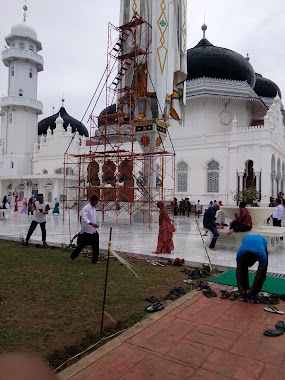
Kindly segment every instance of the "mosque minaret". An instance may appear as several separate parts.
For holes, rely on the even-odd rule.
[[[1,122],[0,139],[2,143],[1,149],[2,153],[1,162],[1,175],[12,177],[30,173],[30,153],[32,152],[38,136],[38,115],[42,114],[43,110],[42,103],[37,100],[38,72],[43,71],[43,57],[37,53],[42,49],[41,43],[37,38],[37,34],[35,30],[26,23],[26,15],[27,7],[24,5],[24,19],[22,23],[14,25],[11,29],[11,32],[5,39],[7,47],[2,53],[2,60],[4,64],[8,69],[8,96],[1,98]]]

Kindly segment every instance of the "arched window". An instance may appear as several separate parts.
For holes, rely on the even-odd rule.
[[[14,76],[15,72],[14,67],[13,65],[11,68],[11,76]]]
[[[19,93],[18,91],[19,96],[23,96],[23,90],[21,89],[19,89]]]
[[[29,49],[30,51],[34,51],[34,49],[33,45],[29,45]]]
[[[186,162],[182,161],[177,165],[177,192],[187,192],[188,186],[188,165]]]
[[[33,76],[33,71],[31,68],[29,71],[29,78],[32,78]]]
[[[207,192],[210,193],[218,193],[219,191],[219,163],[214,160],[213,160],[207,164]]]

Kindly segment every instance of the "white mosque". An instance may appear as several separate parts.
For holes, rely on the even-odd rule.
[[[214,46],[204,37],[207,27],[203,25],[203,37],[199,43],[187,51],[188,70],[185,119],[181,126],[170,127],[170,134],[176,155],[176,173],[175,194],[178,199],[188,197],[193,202],[200,198],[202,204],[207,204],[212,199],[222,200],[224,204],[234,204],[233,196],[239,190],[249,187],[254,187],[261,192],[261,205],[268,205],[270,196],[276,196],[279,191],[285,191],[285,146],[283,114],[280,91],[277,85],[270,80],[256,73],[249,62],[249,58],[228,49]],[[8,79],[8,95],[1,100],[0,155],[0,195],[18,195],[20,200],[25,196],[41,192],[49,203],[63,194],[64,179],[63,156],[69,145],[69,153],[75,154],[88,153],[91,148],[88,138],[88,131],[84,125],[67,114],[63,104],[58,113],[38,122],[38,116],[43,113],[43,105],[37,98],[37,83],[38,75],[44,68],[43,57],[37,53],[43,49],[35,30],[29,26],[24,22],[11,27],[11,32],[5,39],[7,47],[2,53],[2,60],[7,69]],[[76,171],[67,168],[66,179],[71,182],[76,181],[77,175]],[[166,139],[165,146],[170,148],[170,143]]]

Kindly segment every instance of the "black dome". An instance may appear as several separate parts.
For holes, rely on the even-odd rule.
[[[246,81],[252,87],[254,87],[256,78],[255,73],[250,63],[241,55],[229,49],[213,46],[205,37],[193,48],[187,50],[187,60],[188,80],[204,77],[233,80],[242,81]]]
[[[108,122],[112,122],[116,120],[113,118],[104,119],[99,117],[102,116],[106,115],[115,114],[117,112],[117,108],[116,104],[112,104],[100,112],[98,119],[98,126],[105,125],[106,121]]]
[[[278,86],[272,81],[268,79],[257,73],[256,74],[256,81],[255,85],[254,90],[258,96],[263,97],[273,98],[276,97],[277,93],[281,99],[281,92]]]
[[[59,111],[55,114],[42,120],[38,123],[38,135],[46,134],[49,126],[51,130],[55,130],[56,126],[55,122],[58,116],[60,115],[64,121],[63,125],[65,130],[66,130],[69,124],[72,128],[72,133],[74,133],[78,130],[79,135],[89,137],[89,134],[87,128],[80,122],[69,115],[66,111],[64,107],[61,107]]]

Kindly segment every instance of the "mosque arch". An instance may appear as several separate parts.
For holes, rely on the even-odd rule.
[[[180,160],[177,164],[176,168],[177,176],[177,192],[187,192],[188,190],[188,176],[189,166],[187,162],[183,160]]]

